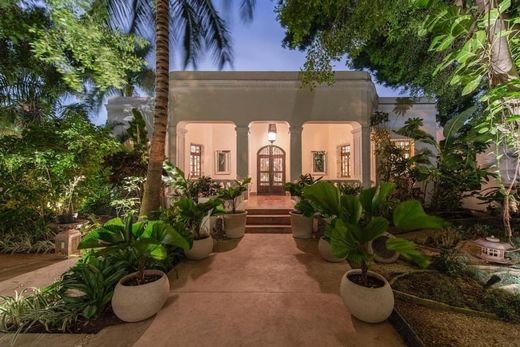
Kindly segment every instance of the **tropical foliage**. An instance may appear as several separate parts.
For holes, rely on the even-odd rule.
[[[96,255],[114,255],[120,253],[123,259],[129,259],[134,260],[137,265],[137,280],[138,284],[144,281],[144,272],[147,260],[152,259],[156,261],[161,261],[167,259],[167,246],[178,247],[184,249],[189,249],[189,243],[172,225],[159,221],[145,221],[134,223],[134,217],[130,213],[124,221],[118,218],[107,221],[103,226],[92,231],[83,238],[79,245],[79,249],[94,249]]]
[[[221,188],[218,194],[218,198],[222,200],[224,203],[229,202],[231,203],[231,211],[233,214],[237,213],[237,204],[238,200],[247,189],[248,184],[251,182],[251,178],[249,177],[242,180],[235,180],[234,184]]]
[[[393,209],[392,218],[392,223],[381,214],[395,187],[394,183],[382,183],[375,187],[362,190],[359,195],[341,195],[337,187],[329,182],[319,182],[304,189],[303,196],[314,204],[322,215],[330,219],[330,223],[325,232],[325,236],[330,242],[333,255],[339,258],[344,258],[361,267],[364,284],[368,286],[367,272],[371,256],[367,250],[368,243],[384,235],[391,225],[398,230],[409,231],[420,229],[439,229],[446,225],[441,218],[427,215],[418,201],[410,200],[402,202]],[[413,242],[398,238],[389,238],[386,243],[387,249],[398,252],[404,257],[412,260],[422,267],[428,266],[428,259],[417,250]]]

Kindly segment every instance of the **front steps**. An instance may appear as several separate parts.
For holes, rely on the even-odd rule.
[[[248,212],[246,224],[246,233],[292,233],[291,229],[290,214],[289,216],[290,209],[267,209],[264,208],[260,209],[247,209]]]

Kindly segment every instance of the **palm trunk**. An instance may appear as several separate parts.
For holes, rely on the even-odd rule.
[[[162,168],[165,157],[165,143],[167,130],[168,116],[169,74],[169,0],[156,0],[156,68],[155,93],[154,126],[150,149],[148,168],[140,214],[142,216],[148,216],[150,212],[158,210],[161,204],[162,176]]]

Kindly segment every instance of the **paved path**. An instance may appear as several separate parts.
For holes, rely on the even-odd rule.
[[[313,240],[294,240],[291,235],[275,234],[247,234],[241,241],[221,241],[217,246],[218,252],[203,261],[188,261],[178,267],[178,280],[174,271],[169,274],[172,285],[171,295],[166,305],[134,346],[195,346],[200,347],[241,346],[402,346],[403,342],[389,323],[375,325],[363,323],[351,317],[345,308],[338,294],[341,277],[348,265],[325,263],[317,253],[317,242]]]

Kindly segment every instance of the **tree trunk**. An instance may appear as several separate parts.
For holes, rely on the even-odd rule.
[[[140,216],[148,216],[150,213],[159,209],[161,202],[162,178],[162,168],[165,157],[165,143],[167,130],[168,116],[169,72],[169,0],[156,0],[156,64],[155,91],[154,126],[151,142],[148,167]]]
[[[492,10],[498,10],[498,0],[476,0],[478,8],[487,16],[486,30],[490,48],[490,55],[491,59],[488,72],[489,87],[493,88],[499,85],[508,83],[519,78],[519,74],[512,56],[508,38],[508,36],[501,33],[507,30],[504,16],[501,12],[493,23],[491,20],[489,14]],[[510,212],[512,208],[511,204],[513,199],[511,195],[516,183],[520,163],[518,158],[513,158],[515,170],[512,181],[505,187],[503,179],[500,174],[499,179],[501,190],[504,195],[502,217],[505,229],[510,243],[512,236],[512,229],[510,223],[511,216]],[[518,114],[520,102],[517,98],[506,98],[502,100],[506,111],[511,115]],[[520,148],[520,143],[516,142],[513,146],[516,151]],[[520,125],[518,120],[514,125],[517,132]],[[500,160],[498,160],[498,169],[500,173]],[[500,148],[497,148],[497,156],[500,152]],[[501,122],[508,122],[506,119]],[[503,149],[507,152],[507,147]]]

